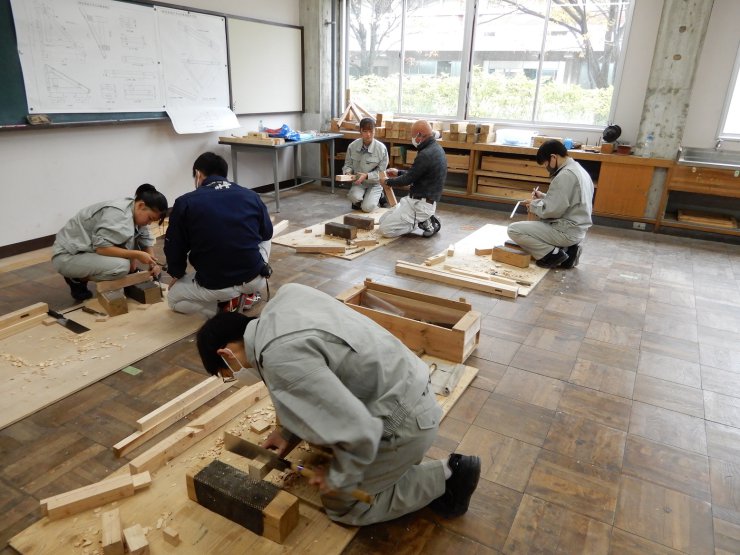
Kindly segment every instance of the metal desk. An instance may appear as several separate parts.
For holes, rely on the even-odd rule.
[[[298,179],[310,179],[322,181],[330,181],[332,194],[334,191],[334,183],[335,175],[334,168],[335,146],[335,139],[343,138],[342,133],[322,133],[313,138],[296,141],[287,141],[283,144],[273,145],[241,142],[236,138],[220,137],[219,144],[229,145],[231,149],[231,162],[233,181],[238,183],[237,166],[237,152],[253,149],[263,149],[271,150],[273,154],[273,168],[276,211],[280,211],[279,201],[278,153],[282,150],[294,148],[311,143],[329,143],[330,152],[329,177],[300,176],[298,171],[299,159],[299,151],[295,151],[294,160],[293,177],[295,185],[298,185]]]

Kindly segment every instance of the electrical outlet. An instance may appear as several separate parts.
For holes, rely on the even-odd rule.
[[[646,228],[646,224],[642,222],[633,222],[633,229],[640,230],[645,230]]]

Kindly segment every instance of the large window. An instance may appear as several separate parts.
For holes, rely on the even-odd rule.
[[[393,111],[397,113],[544,123],[603,126],[609,121],[616,72],[622,53],[630,0],[438,0],[347,0],[348,27],[347,46],[348,74],[347,83],[355,100],[371,111]]]

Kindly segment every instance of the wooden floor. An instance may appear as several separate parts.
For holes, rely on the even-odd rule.
[[[297,255],[289,248],[274,246],[272,289],[290,281],[311,285],[333,295],[368,278],[453,299],[463,296],[483,315],[480,347],[467,362],[481,371],[444,423],[430,456],[441,459],[451,451],[479,454],[483,463],[482,478],[467,515],[453,520],[440,519],[427,509],[399,520],[362,529],[345,553],[561,553],[568,554],[697,553],[740,553],[740,247],[602,227],[591,229],[578,269],[550,272],[530,296],[511,301],[393,274],[397,258],[420,262],[487,223],[506,224],[508,213],[444,204],[438,210],[443,230],[431,239],[407,237],[352,261],[314,255]],[[103,478],[125,461],[114,458],[110,446],[133,431],[136,419],[205,377],[190,338],[134,364],[144,372],[134,376],[123,371],[0,431],[0,542],[8,554],[7,539],[39,518],[38,499]],[[72,304],[63,281],[47,263],[0,275],[0,314],[43,300],[58,309]],[[321,221],[350,208],[344,194],[308,186],[282,194],[280,218],[289,218],[292,230]]]

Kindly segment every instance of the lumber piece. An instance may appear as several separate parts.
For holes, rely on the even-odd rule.
[[[492,259],[496,261],[511,265],[516,267],[525,268],[529,266],[531,259],[531,255],[503,246],[495,247],[492,253]]]
[[[455,252],[455,246],[454,244],[450,244],[447,250],[446,254],[449,258],[450,257],[454,256]]]
[[[138,523],[123,530],[123,534],[126,546],[130,555],[145,555],[149,554],[149,544],[143,529]]]
[[[442,262],[446,259],[447,255],[445,252],[444,252],[428,258],[424,261],[424,265],[430,266],[438,264]]]
[[[206,437],[215,430],[268,395],[266,387],[262,381],[249,387],[242,387],[226,399],[171,435],[149,449],[131,461],[129,465],[133,472],[141,472],[147,470],[153,472],[193,445]]]
[[[504,246],[509,248],[523,252],[526,252],[521,246],[514,242],[509,240],[505,241]]]
[[[104,555],[124,555],[124,550],[120,514],[120,510],[116,508],[109,511],[103,512],[101,516],[102,547]]]
[[[43,322],[47,316],[48,307],[48,303],[36,303],[27,307],[11,312],[0,317],[0,339],[10,336],[35,326],[39,323]]]
[[[297,254],[298,253],[308,253],[331,254],[344,254],[346,249],[345,246],[319,245],[300,245],[294,247]]]
[[[465,276],[472,277],[479,279],[486,280],[490,281],[491,275],[486,273],[468,269],[462,268],[447,264],[444,264],[443,268],[447,271],[457,274]]]
[[[65,517],[133,495],[137,489],[132,475],[127,474],[98,482],[41,500],[40,504],[42,511],[52,520]],[[148,486],[152,481],[147,471],[145,476],[139,478],[138,482],[140,488]]]
[[[483,280],[471,277],[457,275],[451,272],[429,268],[425,266],[399,260],[395,267],[396,273],[420,277],[431,280],[481,291],[509,298],[516,298],[518,294],[518,288],[503,284],[494,283],[489,280]]]
[[[122,289],[116,290],[97,292],[97,300],[110,317],[128,313],[128,306],[126,298]]]
[[[324,233],[327,235],[332,235],[344,238],[345,239],[355,239],[357,235],[357,227],[336,222],[327,222],[325,225],[325,229]]]
[[[489,255],[491,255],[493,251],[493,247],[485,248],[480,248],[476,247],[474,252],[476,256]]]
[[[387,202],[389,207],[395,207],[398,203],[395,193],[392,187],[382,181],[388,177],[385,171],[381,171],[380,176],[382,177],[381,182],[381,186],[386,197]]]
[[[379,244],[379,241],[376,239],[357,239],[355,240],[354,241],[354,246],[358,247],[362,247],[375,246]]]
[[[280,222],[276,223],[273,224],[273,237],[274,237],[283,232],[289,227],[289,220],[281,220]]]
[[[353,226],[359,229],[370,230],[374,230],[375,222],[374,218],[363,216],[356,215],[352,214],[348,214],[343,217],[343,223],[349,226]]]
[[[176,546],[180,543],[179,531],[172,527],[168,526],[163,529],[163,536],[165,540],[170,544]]]
[[[111,291],[124,288],[132,285],[152,280],[152,276],[147,272],[136,272],[127,275],[122,278],[116,280],[102,281],[96,282],[96,287],[98,292]]]
[[[225,517],[259,535],[278,543],[283,543],[292,530],[297,526],[299,518],[297,498],[269,482],[253,479],[248,473],[221,460],[217,459],[197,465],[186,473],[186,478],[188,497],[202,506]]]

